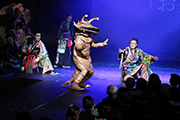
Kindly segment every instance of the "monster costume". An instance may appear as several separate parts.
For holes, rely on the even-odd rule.
[[[95,43],[91,37],[90,38],[90,34],[95,33],[93,34],[98,34],[98,32],[100,29],[96,27],[91,25],[91,23],[93,20],[97,20],[100,18],[93,18],[90,20],[84,20],[85,17],[87,17],[87,15],[85,15],[80,22],[77,23],[77,25],[74,21],[74,26],[76,31],[75,35],[75,39],[74,41],[75,45],[73,51],[73,60],[75,64],[76,68],[74,73],[70,81],[66,81],[63,85],[61,85],[62,87],[67,86],[68,86],[72,83],[70,82],[74,82],[71,87],[71,89],[78,90],[85,90],[83,89],[91,86],[89,85],[85,85],[84,82],[85,82],[92,77],[94,73],[92,63],[91,65],[90,48],[93,47],[102,47],[107,44],[108,39],[105,41],[101,43]]]

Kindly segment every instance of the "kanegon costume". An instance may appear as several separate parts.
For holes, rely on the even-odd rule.
[[[120,68],[122,68],[122,74],[121,81],[125,81],[128,77],[134,77],[136,80],[138,76],[137,73],[139,73],[139,78],[143,78],[147,81],[150,75],[151,74],[152,74],[150,63],[151,65],[154,61],[153,56],[146,53],[142,50],[140,48],[136,48],[135,51],[135,53],[133,54],[130,48],[131,47],[126,47],[123,51],[125,52],[123,53],[119,53],[118,58],[120,60],[121,60],[120,64]]]
[[[76,68],[74,73],[70,81],[66,81],[61,87],[68,86],[72,83],[70,82],[74,82],[71,87],[71,89],[80,90],[84,90],[84,87],[90,87],[90,85],[85,85],[84,82],[85,82],[90,78],[92,77],[94,73],[92,63],[91,65],[90,48],[93,47],[104,47],[102,46],[106,45],[107,39],[105,42],[99,43],[95,43],[91,37],[90,36],[91,33],[98,34],[98,32],[100,29],[96,27],[91,25],[91,23],[93,20],[97,20],[100,18],[93,18],[90,20],[84,20],[85,17],[87,17],[87,15],[85,15],[80,22],[77,23],[77,25],[74,21],[74,26],[76,31],[75,35],[75,39],[74,41],[75,45],[73,51],[74,55],[73,56],[73,60],[75,64]]]

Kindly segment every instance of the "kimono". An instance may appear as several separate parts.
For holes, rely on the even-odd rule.
[[[29,34],[30,29],[24,19],[21,18],[20,21],[16,21],[16,19],[14,18],[10,18],[7,23],[6,29],[5,33],[6,31],[6,37],[8,38],[6,43],[6,47],[5,50],[6,54],[5,58],[6,64],[14,68],[20,68],[21,56],[22,56],[21,51],[23,45],[27,39],[26,38]],[[17,37],[14,36],[16,35]]]
[[[16,48],[19,49],[20,49],[22,45],[23,45],[25,41],[27,36],[28,36],[30,29],[24,19],[20,18],[20,21],[16,21],[16,20],[17,19],[13,18],[9,20],[7,25],[6,30],[7,37],[11,37],[14,43]],[[17,38],[16,38],[12,32],[14,32],[16,34]]]
[[[146,53],[142,50],[140,48],[136,48],[134,54],[132,52],[130,48],[131,47],[127,47],[124,49],[124,53],[119,53],[118,59],[121,60],[120,64],[120,68],[124,68],[122,70],[122,74],[121,81],[125,81],[128,77],[134,77],[136,80],[138,76],[137,73],[139,73],[139,77],[141,78],[145,78],[143,79],[148,80],[149,77],[152,73],[150,64],[152,64],[154,60],[152,56]]]
[[[25,54],[22,64],[23,69],[20,69],[26,73],[33,73],[33,70],[38,68],[36,63],[35,62],[36,58],[40,51],[40,49],[38,48],[36,48],[36,46],[38,43],[39,42],[35,42],[31,39],[28,39],[28,41],[25,41],[25,43],[22,48],[22,52]],[[36,71],[39,73],[39,70]]]
[[[61,65],[68,66],[71,64],[71,47],[74,34],[73,30],[72,29],[72,25],[69,23],[65,23],[67,22],[63,21],[60,27],[57,35],[57,39],[60,39],[60,43],[58,43],[57,50],[57,52],[55,64]]]
[[[38,67],[42,68],[42,74],[44,74],[49,71],[54,71],[53,67],[52,66],[51,62],[49,58],[48,53],[44,44],[41,40],[39,41],[34,40],[32,45],[28,44],[30,45],[26,45],[26,43],[23,48],[23,52],[26,52],[27,55],[24,63],[26,70],[30,65],[30,68],[34,69]]]
[[[48,53],[44,44],[41,40],[40,40],[37,45],[36,47],[40,49],[40,51],[38,55],[37,56],[36,60],[38,60],[38,67],[42,68],[43,69],[42,74],[44,74],[49,71],[54,71],[54,68],[53,68],[50,60],[49,57]]]

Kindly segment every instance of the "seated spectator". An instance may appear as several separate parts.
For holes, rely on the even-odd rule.
[[[118,90],[116,86],[114,85],[109,85],[107,88],[107,92],[106,92],[108,96],[109,97],[104,98],[101,102],[96,105],[97,110],[98,108],[100,118],[106,118],[106,114],[107,115],[105,111],[110,111],[111,108],[117,107],[119,103],[118,98]]]
[[[132,89],[135,85],[135,79],[130,77],[128,78],[127,78],[125,82],[125,86],[130,89]]]
[[[132,105],[134,101],[133,100],[133,96],[134,95],[130,94],[130,90],[129,90],[126,88],[121,88],[121,86],[118,90],[119,94],[118,93],[119,103],[118,109],[120,110],[122,117],[122,119],[128,120],[134,118],[134,115],[135,113],[132,108]]]
[[[38,120],[51,120],[51,119],[47,117],[43,117]]]
[[[78,120],[96,120],[94,119],[98,118],[99,114],[98,109],[95,108],[95,104],[92,97],[90,96],[85,96],[83,99],[83,107],[85,110],[86,111],[81,111],[80,115]]]
[[[160,99],[160,92],[154,89],[147,89],[146,91],[146,95],[144,95],[144,98],[150,103],[158,103]]]
[[[160,90],[161,85],[161,81],[158,75],[154,73],[150,75],[148,84],[148,88],[153,89]]]
[[[107,101],[101,101],[98,105],[96,105],[97,110],[98,109],[99,114],[99,118],[106,119],[107,119],[108,116],[109,118],[110,112],[112,108],[109,102]]]
[[[106,120],[122,120],[122,116],[120,110],[119,110],[116,108],[112,108],[109,112],[108,116],[107,116]]]
[[[138,90],[142,90],[146,89],[147,85],[147,81],[145,79],[141,78],[139,78],[136,83],[136,89]]]
[[[130,94],[133,95],[134,102],[135,101],[139,100],[142,101],[145,99],[142,97],[142,93],[147,87],[147,81],[143,78],[139,78],[138,80],[137,78],[136,87],[136,88],[132,90],[129,91]]]
[[[79,116],[81,112],[81,109],[75,105],[70,105],[70,106],[66,112],[66,120],[78,120]]]
[[[31,115],[27,112],[20,112],[16,114],[15,119],[16,120],[32,120],[32,119]]]
[[[172,88],[169,88],[168,95],[170,101],[179,102],[180,102],[180,92],[179,94],[178,88],[174,87],[170,87]]]
[[[179,86],[180,80],[180,76],[177,74],[171,74],[171,78],[170,78],[169,82],[172,87],[177,87],[178,84]]]
[[[161,84],[161,88],[160,89],[162,93],[166,96],[168,96],[169,87],[170,88],[172,87],[168,84]]]
[[[107,88],[107,92],[106,92],[108,96],[108,98],[113,98],[111,99],[116,98],[117,98],[118,92],[118,90],[116,86],[114,85],[109,85]]]

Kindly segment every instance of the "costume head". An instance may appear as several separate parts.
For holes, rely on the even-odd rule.
[[[99,18],[98,17],[90,19],[88,22],[88,20],[84,20],[84,18],[88,16],[89,15],[84,15],[82,18],[82,19],[79,23],[79,20],[77,24],[74,22],[73,21],[74,25],[75,29],[76,27],[76,32],[79,32],[91,34],[91,33],[98,34],[98,32],[100,29],[92,25],[91,26],[91,22],[95,20],[99,20]]]

